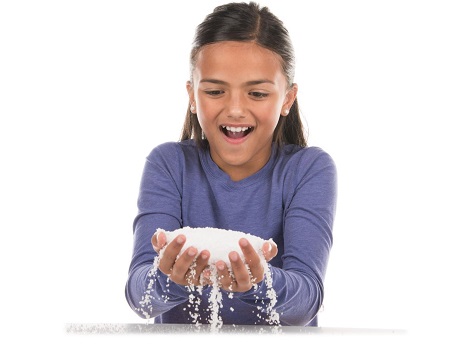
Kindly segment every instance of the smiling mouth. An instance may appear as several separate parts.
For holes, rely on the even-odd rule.
[[[248,135],[253,129],[253,127],[239,127],[221,126],[221,131],[229,138],[233,139],[237,139],[242,138]]]

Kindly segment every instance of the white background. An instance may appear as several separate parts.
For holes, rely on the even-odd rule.
[[[64,333],[66,323],[143,323],[129,308],[123,293],[132,247],[132,223],[136,213],[136,198],[145,157],[159,142],[178,141],[187,105],[188,55],[195,27],[220,1],[4,1],[0,2],[0,199],[2,324],[14,337],[82,342]],[[299,103],[309,129],[309,146],[320,146],[335,158],[339,176],[339,191],[334,243],[325,284],[326,296],[319,324],[324,327],[403,329],[422,338],[429,334],[439,338],[455,330],[458,308],[458,253],[456,239],[460,228],[457,214],[459,206],[458,129],[460,85],[460,13],[455,1],[266,1],[262,1],[283,21],[290,32],[296,50]],[[126,338],[109,338],[112,343]]]

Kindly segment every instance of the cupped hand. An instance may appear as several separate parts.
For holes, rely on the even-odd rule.
[[[180,254],[185,244],[186,240],[185,235],[179,235],[168,244],[166,239],[166,235],[162,232],[158,232],[153,235],[151,240],[154,250],[158,253],[164,249],[162,256],[158,264],[158,269],[163,273],[169,276],[170,280],[178,284],[186,286],[195,285],[201,285],[200,278],[201,274],[207,266],[210,255],[209,251],[204,250],[199,253],[195,247],[188,247]]]
[[[244,261],[236,251],[230,252],[228,256],[229,258],[232,273],[230,273],[227,266],[224,261],[217,261],[216,264],[220,285],[222,289],[234,292],[245,292],[251,289],[253,285],[261,282],[264,278],[264,264],[262,261],[260,256],[247,239],[243,238],[238,241],[244,257]],[[262,252],[264,257],[267,262],[274,258],[278,254],[278,249],[275,243],[267,241],[262,245]]]

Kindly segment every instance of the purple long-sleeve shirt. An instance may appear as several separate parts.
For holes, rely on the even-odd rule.
[[[275,309],[279,316],[281,325],[317,325],[316,315],[320,308],[324,297],[323,283],[332,242],[332,232],[336,203],[336,167],[329,155],[317,147],[303,148],[293,145],[286,145],[280,148],[273,144],[271,158],[262,169],[248,178],[235,182],[212,161],[209,151],[198,149],[192,140],[162,144],[154,149],[147,158],[141,182],[138,204],[138,214],[134,221],[134,241],[133,254],[126,286],[126,298],[132,309],[142,317],[155,318],[155,323],[194,323],[196,314],[200,315],[198,322],[206,324],[210,313],[208,309],[210,286],[199,293],[174,283],[158,270],[152,278],[150,273],[157,253],[152,249],[151,238],[157,229],[173,230],[185,227],[210,227],[242,231],[266,239],[273,239],[278,246],[278,255],[269,262],[273,288],[277,297]],[[230,293],[222,291],[222,306],[220,315],[224,324],[268,324],[267,318],[259,316],[265,312],[268,301],[263,302],[268,288],[265,280],[246,293]],[[189,305],[190,294],[199,294],[201,305]]]

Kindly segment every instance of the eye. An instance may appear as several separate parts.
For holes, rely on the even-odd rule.
[[[206,90],[204,91],[207,95],[214,96],[219,96],[223,94],[225,92],[221,90]]]
[[[253,92],[249,92],[249,96],[250,95],[255,98],[260,99],[267,97],[268,97],[269,94],[267,93],[255,91],[251,91]]]

